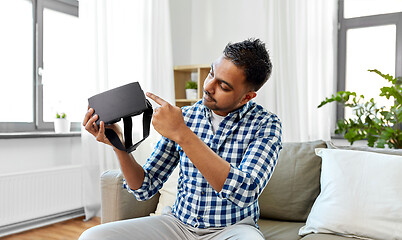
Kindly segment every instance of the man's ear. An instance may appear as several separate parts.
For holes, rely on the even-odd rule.
[[[249,91],[243,98],[241,102],[241,105],[245,104],[252,99],[256,97],[257,93],[254,91]]]

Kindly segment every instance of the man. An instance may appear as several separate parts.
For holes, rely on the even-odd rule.
[[[256,224],[259,216],[258,198],[271,176],[281,147],[281,125],[277,116],[267,111],[252,101],[257,92],[270,76],[272,65],[264,44],[258,39],[249,39],[242,42],[227,45],[221,57],[211,64],[211,70],[205,81],[203,99],[191,106],[180,108],[173,106],[152,93],[145,94],[161,106],[154,111],[152,123],[154,127],[162,136],[154,151],[143,167],[136,162],[132,155],[114,148],[125,178],[125,187],[140,200],[148,199],[158,192],[176,166],[180,168],[177,199],[173,207],[162,215],[121,221],[99,225],[84,232],[80,239],[86,240],[97,239],[265,239]],[[93,110],[89,109],[83,121],[86,130],[95,136],[98,141],[111,145],[104,134],[105,126],[102,121],[98,129],[95,123],[98,115],[93,115]],[[115,125],[110,126],[121,135],[120,131]]]

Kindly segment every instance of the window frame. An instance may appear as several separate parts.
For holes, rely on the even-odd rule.
[[[344,18],[344,0],[339,0],[338,3],[338,58],[337,63],[338,67],[337,70],[337,91],[345,91],[345,87],[346,83],[345,81],[346,75],[346,48],[347,50],[346,34],[349,29],[354,29],[370,27],[389,25],[396,25],[396,39],[395,62],[395,75],[398,77],[402,77],[402,12],[389,13],[383,14],[366,16],[350,18]],[[336,110],[336,121],[339,121],[340,119],[344,119],[344,107],[338,104]]]
[[[37,57],[35,69],[36,73],[36,100],[37,104],[35,109],[36,111],[36,126],[38,130],[49,130],[53,129],[53,122],[43,122],[43,88],[42,77],[39,70],[44,68],[43,59],[43,10],[46,8],[59,12],[60,12],[78,17],[78,1],[70,0],[38,0],[37,12],[36,15],[37,19],[36,20],[38,24],[37,42],[36,47],[37,45],[39,51],[36,55]],[[71,130],[80,130],[80,124],[76,122],[71,122]]]
[[[40,69],[43,69],[43,10],[46,8],[78,17],[78,7],[79,5],[77,0],[25,0],[32,3],[32,15],[33,19],[32,23],[33,33],[32,39],[33,49],[33,73],[32,80],[33,102],[32,106],[33,110],[33,122],[0,122],[0,132],[5,133],[32,132],[53,131],[54,126],[52,122],[43,122],[43,89],[42,78],[40,73]],[[71,122],[71,131],[80,131],[80,122]]]

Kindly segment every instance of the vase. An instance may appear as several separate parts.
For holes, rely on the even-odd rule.
[[[186,89],[186,99],[190,99],[192,100],[197,99],[197,89]]]
[[[56,133],[66,133],[70,132],[70,123],[67,119],[63,118],[58,118],[54,120],[54,128]]]

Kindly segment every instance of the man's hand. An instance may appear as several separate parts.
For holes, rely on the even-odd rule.
[[[83,122],[83,126],[84,126],[86,130],[94,136],[98,142],[101,142],[111,146],[113,146],[110,141],[109,141],[105,135],[105,125],[103,121],[100,122],[100,126],[98,127],[95,122],[98,118],[97,114],[93,115],[94,111],[91,107],[90,107],[85,115]],[[109,128],[115,131],[119,137],[122,142],[123,142],[121,129],[117,124],[111,124],[113,125],[108,125],[107,128]]]
[[[185,135],[186,131],[190,130],[186,125],[184,121],[181,109],[177,106],[173,106],[161,98],[151,93],[146,93],[146,96],[150,98],[160,105],[160,107],[155,108],[153,116],[152,123],[156,131],[160,133],[161,135],[174,141],[179,142]]]

